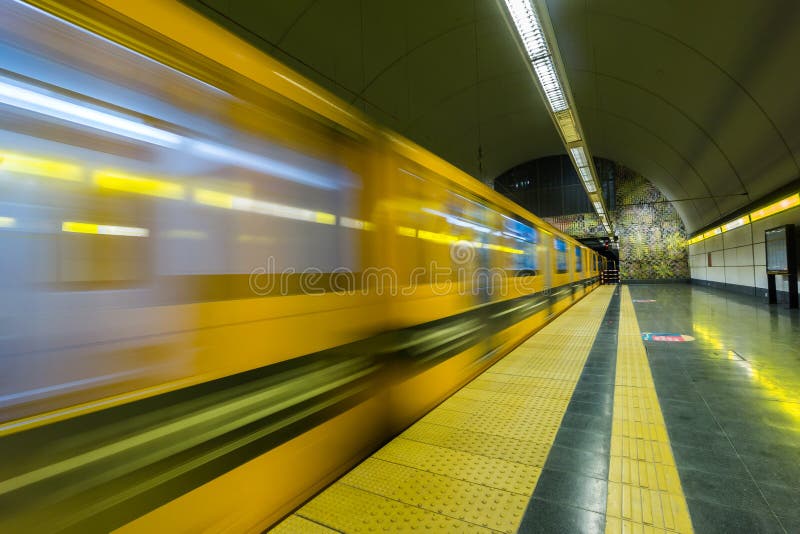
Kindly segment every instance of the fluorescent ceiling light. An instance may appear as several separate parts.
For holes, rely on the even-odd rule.
[[[506,4],[512,19],[522,40],[530,61],[550,54],[542,29],[541,25],[529,0],[506,0]]]
[[[18,86],[10,84],[0,80],[0,103],[74,123],[161,146],[172,147],[179,145],[182,140],[181,136],[129,119],[57,98]]]
[[[588,167],[588,163],[583,146],[578,146],[580,147],[576,147],[569,149],[578,167]]]
[[[546,39],[539,20],[529,0],[504,0],[528,56],[533,65],[535,73],[550,105],[552,111],[557,112],[565,110],[569,107],[552,61]]]
[[[794,194],[777,202],[751,213],[750,216],[751,221],[755,221],[796,206],[800,205],[800,194]]]
[[[743,226],[750,223],[750,219],[748,214],[744,216],[739,218],[722,225],[723,233]]]
[[[551,57],[545,57],[535,60],[533,63],[534,70],[553,113],[565,110],[569,107],[557,75]]]
[[[552,42],[548,43],[548,38],[532,0],[504,0],[509,14],[513,22],[549,107],[555,123],[566,145],[581,141],[581,133],[578,128],[576,115],[570,110],[568,97],[556,68],[556,62],[558,54],[557,46]],[[578,146],[570,149],[576,168],[580,174],[588,193],[597,193],[597,183],[591,170],[591,162],[583,146]],[[596,204],[596,209],[599,215],[603,215],[602,202]],[[547,18],[546,8],[543,17]]]
[[[579,167],[578,171],[583,181],[586,188],[589,193],[596,193],[597,189],[589,167]]]

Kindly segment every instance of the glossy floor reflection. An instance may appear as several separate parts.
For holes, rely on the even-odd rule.
[[[676,461],[696,532],[800,532],[800,330],[800,314],[781,305],[771,307],[759,299],[684,284],[630,286],[641,331],[690,335],[696,340],[684,342],[645,341],[652,372]]]

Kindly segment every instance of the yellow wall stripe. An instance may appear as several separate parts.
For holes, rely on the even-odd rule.
[[[649,532],[666,532],[693,533],[692,524],[677,470],[638,324],[629,288],[623,285],[622,290],[615,386],[606,522],[606,533]]]

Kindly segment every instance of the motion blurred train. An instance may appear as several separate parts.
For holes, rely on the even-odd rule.
[[[356,110],[179,3],[159,0],[65,2],[0,0],[0,500],[0,531],[259,531],[269,527],[366,455],[421,416],[597,285],[600,258],[592,251],[420,147],[371,123]]]

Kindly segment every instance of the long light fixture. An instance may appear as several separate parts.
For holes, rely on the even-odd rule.
[[[796,193],[787,197],[735,219],[702,233],[698,234],[686,241],[688,245],[696,244],[704,240],[741,227],[764,218],[768,217],[795,207],[800,207],[800,193]]]
[[[613,229],[606,212],[597,177],[597,173],[583,135],[570,92],[563,73],[555,37],[551,29],[546,7],[536,0],[503,0],[521,42],[522,48],[528,59],[542,97],[547,102],[550,115],[580,177],[589,198],[604,228],[609,235],[613,235]]]

